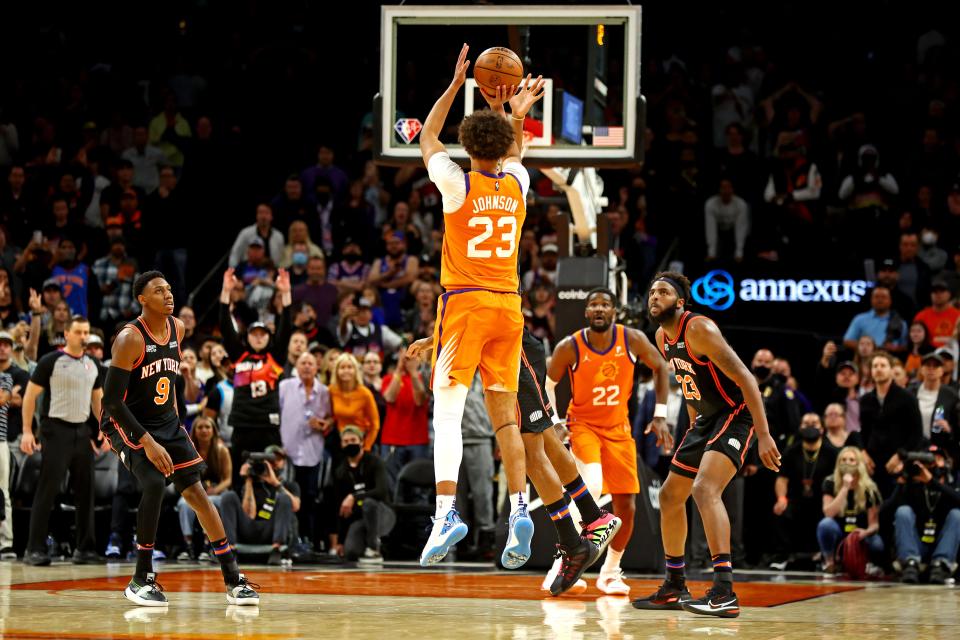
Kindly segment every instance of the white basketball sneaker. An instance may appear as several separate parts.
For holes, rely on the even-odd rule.
[[[625,583],[623,571],[618,567],[611,569],[602,568],[596,584],[597,588],[603,593],[607,595],[628,595],[630,591],[630,587]]]

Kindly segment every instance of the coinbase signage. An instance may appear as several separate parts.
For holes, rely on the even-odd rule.
[[[864,280],[788,279],[742,279],[737,287],[731,274],[722,270],[713,270],[693,282],[691,292],[694,301],[713,310],[721,311],[731,308],[737,299],[743,302],[776,302],[853,303],[860,302],[873,283]]]

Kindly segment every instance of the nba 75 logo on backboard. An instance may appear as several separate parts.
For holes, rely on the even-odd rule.
[[[418,119],[412,118],[398,119],[394,127],[395,131],[405,143],[409,144],[414,140],[423,127],[421,123]]]

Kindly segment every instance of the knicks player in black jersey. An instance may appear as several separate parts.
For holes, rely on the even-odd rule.
[[[729,519],[721,498],[723,491],[742,466],[750,446],[757,440],[761,462],[775,472],[780,467],[780,455],[768,427],[761,394],[754,376],[724,339],[717,326],[704,316],[684,310],[690,296],[690,282],[684,275],[673,272],[661,272],[655,277],[648,294],[649,315],[660,326],[656,335],[657,344],[665,359],[673,365],[685,399],[691,426],[675,452],[667,478],[660,491],[661,529],[666,559],[666,580],[656,593],[633,602],[637,609],[683,609],[693,613],[731,618],[739,615],[740,605],[733,590]],[[683,556],[687,530],[685,504],[691,492],[700,512],[713,561],[714,580],[705,597],[694,600],[686,587]]]
[[[221,565],[228,603],[239,605],[258,605],[259,595],[239,571],[235,553],[228,540],[218,513],[210,501],[200,481],[205,464],[182,425],[176,409],[175,383],[180,373],[181,359],[180,346],[184,333],[184,323],[173,316],[174,304],[171,287],[159,271],[148,271],[134,281],[133,293],[143,309],[141,315],[119,331],[112,348],[112,362],[104,384],[101,430],[122,462],[139,481],[143,493],[137,514],[137,557],[135,574],[123,593],[127,599],[141,606],[167,606],[167,601],[153,571],[152,557],[165,486],[171,481],[197,515]]]

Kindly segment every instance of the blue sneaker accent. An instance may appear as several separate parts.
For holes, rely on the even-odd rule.
[[[534,532],[534,524],[528,513],[526,505],[520,505],[515,513],[511,515],[509,523],[510,529],[507,544],[501,556],[501,562],[505,569],[516,569],[524,565],[531,555],[531,543]]]
[[[463,523],[456,509],[451,509],[443,520],[439,532],[434,528],[421,555],[420,565],[424,567],[436,564],[443,560],[451,548],[465,537],[468,531],[467,525]]]
[[[116,533],[111,534],[106,550],[105,556],[110,559],[119,559],[121,554],[120,549],[120,538]]]

